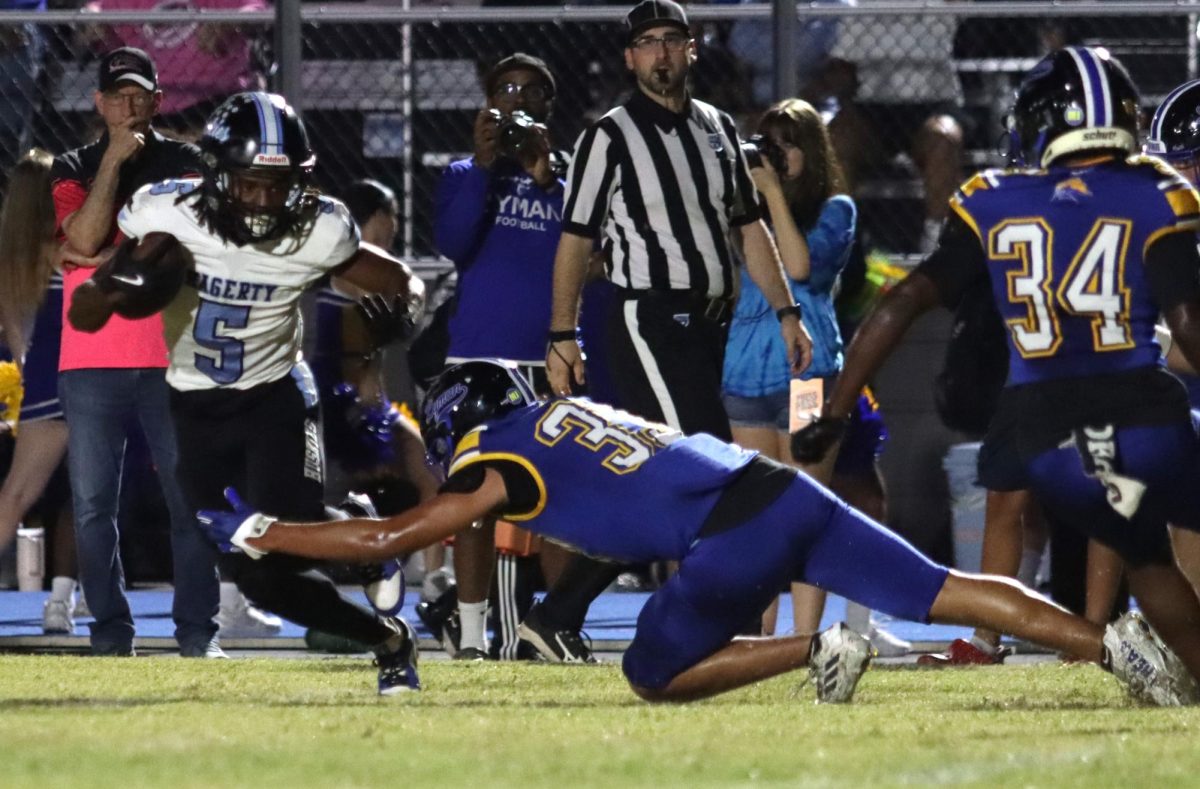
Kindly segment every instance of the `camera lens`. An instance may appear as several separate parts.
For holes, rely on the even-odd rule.
[[[516,111],[502,120],[499,125],[497,145],[503,156],[516,157],[530,140],[535,122],[531,116],[521,111]]]

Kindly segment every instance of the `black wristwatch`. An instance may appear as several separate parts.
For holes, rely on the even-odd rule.
[[[781,323],[786,316],[790,315],[795,316],[798,320],[802,320],[802,315],[800,306],[797,304],[792,304],[780,308],[774,312]]]
[[[564,341],[577,341],[577,329],[573,328],[568,330],[560,330],[558,331],[552,330],[548,332],[548,342],[551,344]]]

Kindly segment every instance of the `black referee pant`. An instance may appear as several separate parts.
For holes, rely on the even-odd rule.
[[[727,441],[732,441],[730,424],[721,399],[721,384],[730,302],[726,300],[711,300],[689,294],[654,291],[623,291],[614,300],[607,327],[607,351],[611,375],[619,395],[621,407],[641,417],[666,424],[686,434],[705,432]]]

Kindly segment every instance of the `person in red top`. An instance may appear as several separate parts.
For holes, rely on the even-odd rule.
[[[68,457],[82,587],[95,621],[91,626],[91,650],[96,655],[133,655],[134,629],[118,547],[117,514],[122,465],[128,430],[135,419],[144,431],[170,513],[175,592],[172,614],[183,657],[225,657],[217,644],[218,581],[215,552],[201,533],[176,481],[177,447],[168,407],[168,388],[164,377],[168,359],[160,315],[133,321],[114,316],[102,330],[91,335],[74,330],[64,316],[60,361],[59,391],[69,430]],[[106,127],[101,139],[57,157],[50,172],[59,238],[83,255],[97,255],[123,240],[114,220],[120,208],[140,186],[201,171],[196,147],[162,137],[149,124],[163,101],[154,64],[143,50],[124,47],[107,52],[100,61],[95,106]],[[64,272],[64,304],[69,305],[73,291],[91,276],[92,269],[76,267]]]

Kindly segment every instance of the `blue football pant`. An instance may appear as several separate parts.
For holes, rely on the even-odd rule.
[[[1041,503],[1059,518],[1116,550],[1128,563],[1135,564],[1170,561],[1171,553],[1167,524],[1200,531],[1200,444],[1191,423],[1117,428],[1115,436],[1118,474],[1138,480],[1147,487],[1133,519],[1126,519],[1109,505],[1106,488],[1100,480],[1087,474],[1078,448],[1073,443],[1052,449],[1033,457],[1027,464],[1032,489]]]
[[[796,578],[893,616],[924,622],[949,570],[928,560],[903,539],[850,507],[805,475],[799,474],[790,487],[761,514],[735,529],[697,540],[673,577],[649,598],[639,616],[635,638],[624,656],[623,668],[631,685],[651,689],[666,687],[674,677],[725,646],[747,622],[760,615],[784,586]]]

